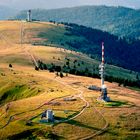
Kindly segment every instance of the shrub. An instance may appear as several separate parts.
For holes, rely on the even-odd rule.
[[[38,71],[40,69],[36,66],[35,65],[35,70]]]
[[[12,64],[9,64],[9,67],[12,68]]]
[[[62,72],[60,72],[60,77],[63,78],[64,76]]]

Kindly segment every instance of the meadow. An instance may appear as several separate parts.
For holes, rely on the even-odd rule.
[[[45,27],[48,31],[56,29],[60,26],[59,29],[64,31],[63,25],[58,25],[51,23],[24,23],[24,27],[26,32],[24,35],[24,42],[20,45],[20,32],[21,22],[17,21],[1,21],[0,32],[2,32],[0,47],[1,47],[0,54],[1,59],[0,60],[0,139],[51,139],[102,139],[100,140],[109,139],[121,139],[126,140],[139,139],[140,137],[140,96],[140,92],[126,87],[120,86],[116,83],[105,82],[108,88],[108,95],[112,101],[108,103],[98,101],[97,98],[102,94],[98,91],[93,91],[88,89],[89,85],[94,85],[100,88],[100,79],[93,78],[68,74],[68,77],[64,72],[64,77],[60,78],[55,72],[50,72],[47,70],[42,70],[36,71],[34,68],[33,57],[37,60],[41,60],[47,64],[53,63],[57,65],[64,65],[66,56],[70,59],[70,65],[73,66],[73,61],[76,60],[80,63],[83,61],[82,69],[87,67],[92,70],[93,66],[98,66],[99,62],[90,58],[87,55],[73,51],[64,49],[57,47],[45,46],[35,46],[29,43],[32,39],[37,40],[41,40],[35,36]],[[135,79],[135,73],[115,66],[107,65],[107,70],[106,72],[117,77],[118,75],[130,79]],[[55,117],[61,121],[54,123],[40,123],[42,113],[47,109],[51,109],[55,112]],[[65,97],[74,97],[76,101],[64,101]],[[28,31],[28,27],[33,30],[32,35]],[[12,68],[8,66],[12,63]],[[15,32],[13,36],[13,31]]]

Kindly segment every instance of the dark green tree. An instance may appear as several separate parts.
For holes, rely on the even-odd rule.
[[[63,72],[60,72],[60,77],[63,78],[64,77]]]
[[[12,64],[9,64],[9,68],[12,68]]]

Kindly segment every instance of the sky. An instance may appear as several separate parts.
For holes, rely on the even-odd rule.
[[[85,5],[100,5],[117,6],[121,6],[135,8],[140,8],[140,0],[0,0],[0,5],[9,6],[7,7],[15,8],[20,10],[25,9],[29,9],[40,8],[51,9],[67,7],[71,7]]]

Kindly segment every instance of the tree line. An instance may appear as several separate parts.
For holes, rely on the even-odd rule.
[[[96,78],[100,79],[100,75],[94,70],[91,72],[87,67],[83,70],[77,69],[78,68],[74,65],[75,66],[70,66],[70,59],[66,58],[65,58],[66,60],[64,65],[63,66],[57,65],[53,63],[49,64],[46,64],[40,60],[38,62],[38,66],[40,67],[35,67],[35,70],[48,70],[49,72],[53,72],[57,75],[55,76],[60,76],[62,79],[64,76],[68,76],[68,74],[72,74],[80,76],[85,76],[89,77]],[[132,87],[136,87],[139,88],[140,86],[140,80],[138,75],[136,75],[136,80],[130,80],[118,77],[114,77],[109,75],[106,75],[105,78],[106,81],[110,82],[114,82],[118,83],[118,86],[122,86],[121,85],[125,87],[126,86]],[[75,63],[79,64],[78,63],[76,59],[73,63],[75,64]],[[81,63],[84,64],[84,62]]]

